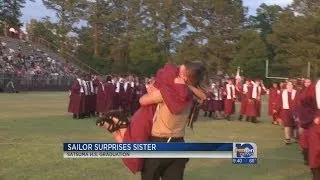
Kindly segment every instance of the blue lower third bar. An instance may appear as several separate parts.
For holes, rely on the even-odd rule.
[[[257,158],[232,158],[233,165],[234,164],[257,164]]]

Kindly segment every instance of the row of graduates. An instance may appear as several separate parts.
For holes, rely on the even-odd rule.
[[[313,177],[314,180],[320,180],[320,81],[314,82],[307,78],[303,80],[303,86],[298,86],[294,81],[282,82],[283,86],[278,86],[275,82],[270,90],[269,101],[269,114],[272,118],[274,124],[283,124],[284,129],[285,143],[288,145],[292,143],[292,139],[299,143],[306,165],[309,165],[312,171]]]
[[[242,120],[243,117],[246,116],[246,120],[254,123],[258,123],[257,117],[260,117],[261,99],[262,95],[266,94],[266,89],[259,79],[252,81],[248,79],[246,80],[244,85],[242,86],[237,83],[234,83],[234,78],[229,78],[226,84],[221,86],[219,82],[211,83],[211,87],[206,94],[208,98],[204,102],[201,109],[205,112],[205,116],[209,115],[210,118],[213,112],[214,114],[214,118],[219,119],[224,118],[230,120],[231,115],[235,114],[235,103],[238,99],[241,103],[241,106],[239,120]],[[221,116],[224,114],[224,117]]]
[[[146,93],[146,86],[143,80],[137,81],[131,76],[129,76],[126,78],[122,78],[107,76],[106,80],[103,79],[103,77],[95,75],[88,75],[84,76],[78,76],[74,81],[70,91],[69,97],[69,101],[68,112],[72,113],[74,119],[81,119],[87,117],[99,115],[100,116],[107,113],[111,110],[118,109],[122,109],[125,113],[128,116],[132,115],[139,107],[139,101],[140,97]]]
[[[246,120],[255,123],[260,122],[256,119],[260,117],[261,103],[261,97],[266,94],[269,93],[268,113],[272,120],[272,123],[276,125],[282,125],[284,130],[284,136],[285,144],[289,145],[293,142],[298,142],[306,165],[309,165],[312,171],[314,180],[320,180],[320,80],[314,83],[309,79],[303,79],[301,83],[297,83],[297,80],[292,80],[278,84],[274,83],[270,89],[266,89],[259,79],[252,81],[247,79],[243,85],[234,85],[234,79],[230,78],[225,86],[219,86],[219,83],[213,84],[211,88],[207,93],[207,98],[202,107],[206,116],[208,112],[215,112],[216,116],[218,112],[224,112],[224,117],[230,121],[230,115],[235,114],[235,101],[238,100],[241,102],[240,115],[238,120],[242,120],[242,118],[246,116]]]

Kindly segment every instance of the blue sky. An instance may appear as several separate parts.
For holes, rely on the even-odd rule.
[[[47,16],[51,17],[55,17],[55,13],[53,11],[49,10],[46,9],[42,3],[42,0],[36,0],[36,2],[28,2],[23,10],[23,15],[22,20],[24,23],[28,22],[32,19],[40,19],[43,17]],[[265,3],[270,5],[271,4],[277,4],[281,6],[285,6],[291,3],[293,1],[291,0],[243,0],[245,6],[249,7],[249,13],[250,15],[255,14],[255,10],[259,7],[260,4]]]

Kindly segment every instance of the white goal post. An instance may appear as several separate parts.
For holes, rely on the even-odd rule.
[[[290,78],[285,77],[277,77],[269,76],[269,60],[266,60],[266,67],[265,74],[265,78],[270,79],[279,79],[286,80]],[[311,64],[309,60],[307,68],[307,77],[310,78]]]

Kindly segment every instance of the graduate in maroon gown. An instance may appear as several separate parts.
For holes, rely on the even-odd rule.
[[[73,113],[73,117],[74,119],[78,119],[81,118],[82,109],[81,104],[81,96],[84,91],[81,85],[81,79],[77,77],[74,81],[71,88],[70,93],[70,99],[69,103],[68,112]]]
[[[211,114],[209,110],[210,106],[210,102],[213,97],[213,94],[211,92],[212,87],[211,87],[206,91],[206,96],[208,97],[204,100],[200,106],[200,108],[203,112],[204,110],[204,117],[207,117],[208,115],[209,112],[209,117],[212,117],[212,111]],[[212,86],[213,82],[210,78],[209,82],[210,86]]]
[[[230,120],[230,116],[235,113],[235,105],[236,95],[236,91],[235,87],[233,83],[233,78],[229,78],[228,80],[228,84],[226,84],[225,94],[226,98],[224,101],[224,113],[225,117],[229,122]]]
[[[113,109],[114,105],[114,100],[115,100],[114,98],[116,93],[115,90],[115,86],[113,84],[111,78],[112,80],[111,76],[107,76],[106,81],[104,84],[104,100],[103,98],[104,103],[103,103],[104,105],[103,110],[104,114],[106,114],[111,110]]]
[[[97,75],[95,75],[97,74],[93,75],[92,81],[93,89],[94,92],[92,96],[93,96],[92,99],[92,112],[93,110],[92,114],[95,115],[97,112],[97,106],[96,108],[97,103],[97,99],[98,87],[100,84],[100,82]]]
[[[99,76],[97,78],[99,82],[98,86],[97,87],[96,104],[96,112],[98,113],[99,117],[103,117],[102,116],[104,112],[105,102],[104,85],[103,77]]]
[[[83,119],[85,117],[88,116],[88,105],[87,107],[88,101],[87,103],[88,99],[89,88],[86,80],[86,76],[84,74],[81,82],[81,85],[83,89],[84,93],[82,95],[81,100],[82,98],[81,103],[81,110],[82,108],[81,113],[82,111],[81,115]]]
[[[146,85],[145,84],[143,79],[138,79],[138,81],[136,81],[135,86],[135,91],[134,89],[135,95],[134,93],[133,101],[132,105],[133,105],[132,109],[133,113],[137,111],[140,107],[139,99],[145,94],[147,93]]]
[[[249,121],[254,122],[255,119],[254,119],[257,115],[257,110],[253,96],[253,83],[251,82],[247,85],[248,91],[246,94],[247,103],[246,106],[246,113],[245,113],[247,117],[246,120]]]
[[[133,115],[133,109],[135,90],[135,85],[133,76],[129,75],[127,79],[128,79],[128,80],[126,84],[128,85],[125,86],[127,86],[125,94],[126,94],[127,100],[128,104],[127,102],[126,107],[127,115],[129,116]]]
[[[256,80],[255,82],[251,82],[251,85],[248,86],[247,99],[246,110],[247,120],[250,121],[250,119],[252,123],[258,123],[257,117],[260,117],[261,105],[261,100],[262,96],[264,93],[263,87],[261,87],[260,82],[260,80]]]
[[[215,97],[214,90],[216,89],[216,85],[212,80],[211,87],[211,88],[208,93],[210,93],[206,96],[210,98],[208,106],[209,116],[210,118],[212,115],[213,112],[213,118],[216,119],[217,119],[216,112],[217,108],[216,110]]]
[[[119,107],[121,109],[125,111],[126,110],[127,98],[125,95],[126,95],[125,92],[126,92],[125,85],[126,83],[124,78],[120,78],[118,84],[117,82],[116,93],[118,93]]]
[[[279,121],[279,115],[280,115],[278,110],[277,109],[277,102],[279,97],[281,93],[279,89],[279,87],[277,83],[273,83],[272,89],[271,87],[269,90],[269,94],[268,109],[268,113],[272,118],[272,124],[278,125],[281,122],[277,122]]]
[[[222,118],[222,115],[221,115],[224,109],[224,105],[223,96],[224,89],[222,87],[220,82],[218,81],[217,81],[214,87],[213,92],[213,107],[214,105],[213,109],[215,110],[215,114],[214,117],[219,120],[220,119]]]
[[[93,106],[93,94],[94,92],[93,85],[91,77],[91,75],[87,75],[86,78],[87,91],[86,102],[86,115],[87,117],[91,117],[92,116]]]
[[[214,96],[212,90],[210,89],[206,92],[206,96],[207,98],[203,103],[203,109],[205,112],[204,116],[206,117],[207,115],[210,119],[212,117],[212,113],[215,112],[214,107],[213,100]]]
[[[320,79],[316,84],[314,89],[315,93],[309,93],[311,94],[315,94],[316,104],[317,104],[316,109],[316,115],[311,126],[310,126],[308,135],[309,137],[308,149],[309,157],[309,165],[312,171],[313,175],[313,180],[319,180],[320,178]]]
[[[247,119],[248,117],[246,113],[246,110],[248,101],[247,96],[248,91],[248,87],[251,83],[252,82],[248,79],[246,79],[244,85],[243,83],[243,87],[240,89],[241,101],[241,105],[240,114],[238,119],[240,122],[245,115],[246,117]]]
[[[200,107],[203,112],[204,110],[204,117],[207,117],[208,115],[208,111],[209,99],[207,95],[207,100],[206,98],[201,105],[201,107]],[[210,94],[207,92],[206,92],[206,95]]]
[[[263,80],[257,79],[256,80],[254,84],[253,95],[254,97],[255,95],[254,91],[255,93],[256,91],[256,98],[253,99],[256,101],[255,103],[257,110],[257,117],[260,117],[261,115],[261,104],[262,96],[266,94],[266,89],[262,81]]]
[[[297,108],[300,102],[298,92],[294,89],[293,88],[292,82],[288,82],[287,84],[287,88],[283,91],[281,95],[279,96],[277,105],[278,105],[277,109],[280,110],[281,119],[282,119],[284,127],[285,143],[287,144],[291,144],[293,136],[295,139],[296,137],[294,137],[294,130],[296,128],[295,115],[297,111]]]
[[[113,109],[119,109],[120,105],[119,93],[120,89],[119,90],[120,84],[119,86],[120,81],[119,83],[120,78],[116,77],[113,77],[112,82],[112,83],[114,86],[115,90],[113,102]]]
[[[314,118],[314,109],[316,109],[316,103],[315,98],[309,98],[311,93],[312,94],[316,94],[313,92],[315,87],[310,85],[312,84],[312,83],[310,79],[305,79],[303,85],[304,83],[304,88],[301,93],[300,98],[300,103],[297,110],[298,110],[297,114],[299,121],[299,143],[303,156],[306,165],[308,165],[308,139],[309,129],[310,123],[306,125],[305,121],[306,122],[312,122]]]
[[[299,124],[304,130],[307,129],[308,133],[306,134],[308,141],[305,143],[308,149],[308,153],[303,155],[308,157],[308,163],[313,175],[313,180],[317,180],[320,179],[320,82],[318,82],[309,86],[305,91],[301,97],[301,101],[300,102],[303,108],[298,109],[300,110],[299,114],[301,114]]]

